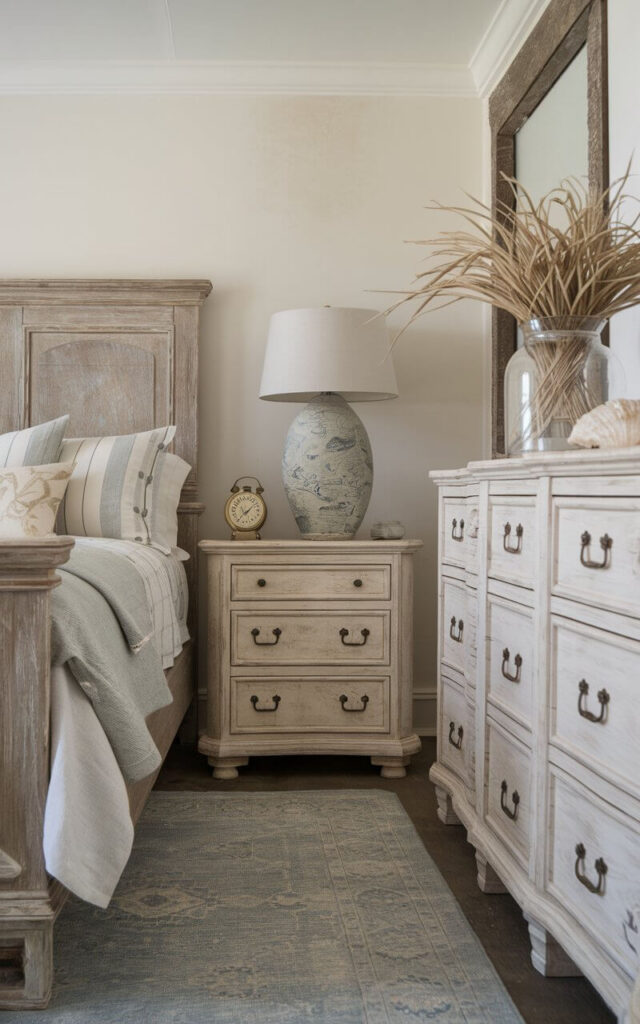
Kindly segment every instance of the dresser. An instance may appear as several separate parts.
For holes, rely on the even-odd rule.
[[[533,964],[543,975],[585,974],[621,1021],[637,1020],[629,1008],[634,982],[640,969],[640,448],[604,453],[595,450],[472,463],[463,470],[430,474],[439,488],[439,642],[437,760],[429,774],[436,787],[439,818],[446,824],[463,823],[476,850],[479,888],[488,893],[508,890],[519,903],[529,924]]]
[[[386,778],[404,777],[410,758],[422,745],[412,726],[412,685],[413,555],[421,541],[203,541],[199,544],[207,563],[208,593],[208,680],[206,733],[199,738],[199,750],[208,757],[215,778],[232,780],[251,755],[312,754],[368,755]]]

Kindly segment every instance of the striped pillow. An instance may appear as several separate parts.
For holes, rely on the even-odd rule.
[[[0,468],[52,464],[59,460],[59,453],[69,416],[65,415],[51,421],[21,430],[0,435]]]
[[[175,435],[175,425],[135,434],[97,438],[66,439],[63,444],[59,461],[76,462],[58,517],[57,532],[78,536],[107,537],[139,541],[169,554],[177,543],[177,507],[182,486],[190,468],[184,460],[165,451]]]

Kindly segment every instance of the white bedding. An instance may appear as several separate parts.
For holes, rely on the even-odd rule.
[[[66,666],[54,666],[52,670],[51,705],[51,770],[44,825],[44,849],[47,871],[68,889],[87,901],[102,907],[107,906],[130,854],[133,837],[127,790],[113,752],[90,702]],[[179,556],[167,556],[151,548],[130,541],[90,538],[75,538],[78,545],[107,547],[129,559],[142,577],[147,595],[153,628],[153,641],[162,657],[164,669],[171,666],[189,635],[186,626],[188,592],[185,571]]]

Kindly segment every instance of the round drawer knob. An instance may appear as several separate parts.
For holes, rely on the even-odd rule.
[[[354,579],[353,584],[356,588],[360,588],[363,584],[361,579]]]
[[[266,585],[266,580],[263,578],[259,578],[257,581],[257,585],[260,587],[265,587]]]

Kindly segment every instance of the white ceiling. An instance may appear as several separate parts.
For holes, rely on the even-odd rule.
[[[467,65],[502,0],[0,0],[0,60],[168,60],[189,61],[405,62]]]

